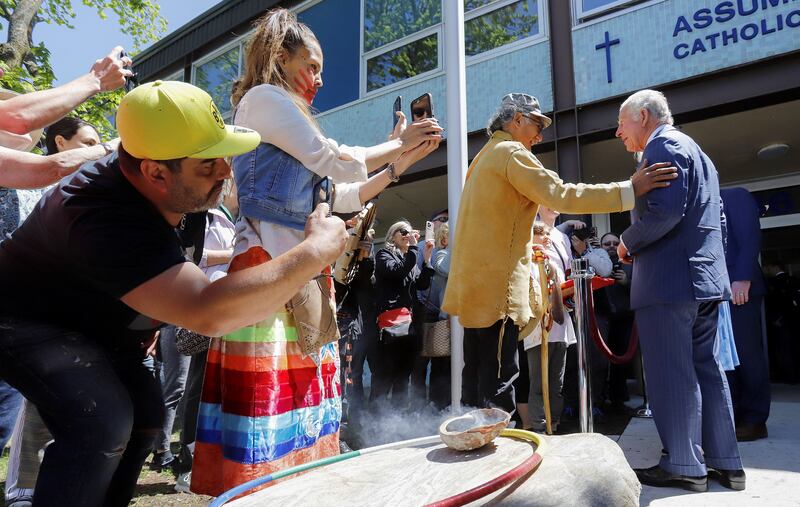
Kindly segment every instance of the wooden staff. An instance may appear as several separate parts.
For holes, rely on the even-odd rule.
[[[539,272],[539,282],[541,287],[542,303],[544,307],[544,311],[539,325],[542,332],[542,336],[540,349],[541,373],[541,381],[546,427],[546,433],[552,436],[552,418],[549,394],[549,365],[548,336],[553,324],[550,293],[552,289],[549,277],[549,266],[547,258],[542,251],[538,250],[534,252],[534,260],[538,266]]]

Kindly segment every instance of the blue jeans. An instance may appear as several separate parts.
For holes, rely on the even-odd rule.
[[[56,440],[47,448],[37,481],[33,505],[44,506],[69,504],[85,506],[127,506],[132,497],[141,468],[152,447],[163,419],[163,402],[158,382],[143,364],[143,350],[138,343],[121,344],[112,337],[107,338],[108,346],[100,346],[98,342],[80,333],[41,323],[2,318],[0,322],[0,375],[37,407],[43,420]]]
[[[19,392],[2,379],[0,379],[0,454],[6,446],[15,426],[16,420],[22,401],[22,397]]]
[[[154,452],[165,452],[170,450],[170,440],[178,406],[184,394],[191,357],[180,354],[176,347],[175,326],[167,326],[161,329],[158,346],[160,351],[159,375],[166,411],[163,426],[154,448]]]

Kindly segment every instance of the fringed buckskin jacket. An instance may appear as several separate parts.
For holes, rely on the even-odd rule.
[[[487,328],[499,320],[510,319],[520,328],[525,327],[533,315],[530,305],[530,289],[532,254],[532,226],[540,204],[561,212],[574,214],[618,212],[632,209],[636,200],[631,181],[593,185],[564,183],[555,172],[545,169],[533,154],[504,131],[496,131],[470,165],[460,203],[453,246],[450,273],[442,310],[452,315],[458,315],[462,326],[469,328]]]

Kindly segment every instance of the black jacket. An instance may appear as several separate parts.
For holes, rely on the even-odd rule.
[[[411,309],[415,299],[416,290],[425,290],[429,288],[434,271],[432,267],[425,265],[420,269],[417,265],[419,252],[417,246],[410,246],[406,254],[395,254],[384,248],[378,251],[375,260],[375,275],[376,303],[378,315],[387,310],[405,307]]]

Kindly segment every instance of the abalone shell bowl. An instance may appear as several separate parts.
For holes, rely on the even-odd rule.
[[[479,448],[494,440],[508,424],[510,420],[510,414],[500,409],[490,408],[474,410],[462,415],[445,420],[439,427],[439,435],[443,442],[450,448],[461,451],[467,451]]]

